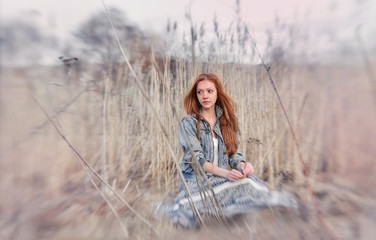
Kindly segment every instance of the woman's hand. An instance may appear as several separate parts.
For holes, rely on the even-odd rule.
[[[247,162],[244,165],[243,163],[242,170],[243,174],[247,177],[253,174],[254,172],[254,168],[251,163]]]
[[[238,171],[239,170],[233,169],[229,171],[228,172],[228,173],[226,177],[228,179],[231,181],[236,181],[245,177],[245,175]]]
[[[247,163],[241,162],[238,164],[237,169],[233,169],[229,171],[229,170],[216,166],[209,162],[205,162],[203,167],[205,171],[214,175],[219,176],[226,178],[231,181],[236,181],[246,177],[252,174],[253,174],[254,170],[253,166],[248,161]]]

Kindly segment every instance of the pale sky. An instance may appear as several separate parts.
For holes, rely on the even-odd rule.
[[[262,0],[241,0],[242,14],[250,24],[259,25],[267,24],[273,20],[277,14],[282,18],[287,19],[300,18],[301,20],[308,18],[315,22],[336,19],[341,21],[346,18],[351,18],[358,21],[369,20],[373,17],[375,21],[376,1],[372,0]],[[212,21],[215,12],[217,14],[219,21],[228,22],[233,19],[235,12],[235,0],[119,0],[105,0],[106,5],[119,7],[125,11],[129,19],[143,27],[150,27],[158,30],[165,24],[167,18],[179,20],[179,22],[184,22],[184,14],[191,4],[191,11],[194,18],[199,22],[205,20]],[[58,29],[62,31],[73,30],[76,26],[90,15],[94,11],[103,10],[102,0],[33,0],[29,1],[21,0],[1,0],[1,14],[2,18],[7,18],[25,16],[31,13],[38,14],[41,21],[46,23],[53,21]]]
[[[241,0],[241,15],[248,24],[253,27],[256,37],[262,42],[265,38],[265,30],[272,27],[277,15],[282,22],[298,25],[307,30],[311,37],[319,37],[323,39],[329,39],[335,34],[336,40],[350,41],[354,36],[355,29],[361,24],[366,43],[370,46],[376,47],[376,0],[257,0]],[[186,11],[190,8],[193,19],[198,25],[205,20],[208,31],[210,31],[214,14],[216,14],[220,26],[228,26],[230,22],[234,20],[235,12],[235,0],[105,0],[106,5],[118,7],[126,13],[128,19],[144,30],[151,30],[157,33],[163,31],[166,27],[167,19],[173,21],[177,20],[180,31],[188,31],[189,24],[184,16]],[[21,0],[0,0],[0,15],[2,22],[7,19],[22,17],[36,21],[46,28],[54,32],[59,36],[68,36],[86,19],[95,11],[103,10],[102,0],[33,0],[29,1]],[[321,40],[316,43],[321,45],[320,41],[325,41]],[[328,46],[327,42],[322,45]]]

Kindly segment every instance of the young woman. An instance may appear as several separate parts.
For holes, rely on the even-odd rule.
[[[216,75],[208,73],[199,75],[185,98],[184,103],[185,109],[188,115],[183,118],[179,130],[179,138],[184,154],[181,166],[184,176],[188,180],[194,176],[194,170],[192,165],[194,162],[190,151],[193,150],[194,156],[206,172],[214,175],[226,178],[231,181],[235,181],[244,178],[253,174],[254,169],[251,163],[245,161],[243,156],[239,151],[238,135],[239,131],[238,123],[235,114],[234,103],[230,96],[225,92],[223,85]]]
[[[196,78],[184,101],[184,106],[187,114],[181,121],[178,132],[178,136],[183,152],[183,157],[180,165],[185,182],[180,189],[179,193],[172,204],[162,203],[157,206],[157,210],[168,217],[172,223],[186,227],[194,227],[200,224],[200,215],[208,213],[212,215],[221,215],[227,217],[252,211],[256,208],[275,206],[291,207],[296,205],[294,198],[289,193],[270,191],[258,178],[253,175],[254,169],[251,163],[245,160],[239,149],[239,129],[237,119],[235,115],[235,103],[226,92],[222,83],[216,75],[211,73],[203,73]]]

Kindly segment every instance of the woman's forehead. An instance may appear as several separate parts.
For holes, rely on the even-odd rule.
[[[206,79],[201,81],[200,81],[197,86],[197,89],[202,89],[215,88],[215,84],[211,81]]]

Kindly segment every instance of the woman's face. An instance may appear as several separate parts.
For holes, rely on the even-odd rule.
[[[214,109],[216,101],[217,101],[217,90],[214,83],[209,80],[205,79],[205,80],[200,81],[197,86],[197,90],[196,94],[200,104],[201,104],[202,110],[209,110],[213,108]]]

